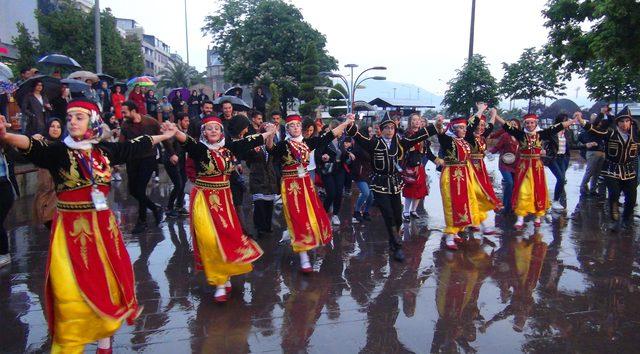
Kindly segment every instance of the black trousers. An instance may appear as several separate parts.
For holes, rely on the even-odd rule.
[[[633,213],[637,197],[637,179],[621,180],[608,177],[605,179],[608,191],[608,200],[611,210],[618,205],[619,198],[621,193],[624,193],[625,198],[624,201],[624,210],[622,216],[624,220],[629,220],[633,217]]]
[[[8,236],[6,229],[4,227],[4,222],[14,202],[14,195],[12,187],[10,182],[6,181],[2,181],[0,184],[0,255],[4,255],[9,253],[9,249]]]
[[[253,220],[256,231],[261,232],[271,232],[272,217],[273,213],[274,203],[273,201],[259,200],[255,200],[254,205]]]
[[[389,246],[392,251],[402,248],[399,232],[402,225],[402,210],[403,210],[400,193],[396,194],[386,194],[373,191],[374,200],[381,212],[389,238]]]
[[[323,204],[325,211],[329,212],[333,205],[333,215],[338,215],[341,208],[346,171],[341,167],[337,167],[334,171],[328,174],[321,174],[322,180],[326,194]]]
[[[158,166],[154,155],[151,157],[131,161],[127,163],[128,186],[129,192],[139,203],[138,218],[138,222],[146,222],[146,213],[147,209],[155,212],[159,207],[149,199],[146,193],[146,189],[154,169]]]
[[[167,206],[167,210],[171,210],[175,208],[184,208],[184,189],[186,182],[186,173],[184,168],[180,162],[176,165],[173,164],[169,161],[165,161],[164,164],[165,169],[170,179],[173,184],[173,187],[169,195]]]

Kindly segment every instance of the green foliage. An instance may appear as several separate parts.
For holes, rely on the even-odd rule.
[[[95,71],[94,21],[93,12],[89,13],[84,12],[68,2],[61,2],[56,11],[52,11],[46,14],[36,10],[36,15],[40,28],[40,40],[39,55],[58,53],[73,57],[86,70]],[[139,75],[144,71],[144,63],[139,40],[134,37],[122,38],[116,28],[116,19],[108,8],[101,12],[101,41],[103,56],[103,71],[115,77],[124,79]]]
[[[266,114],[268,119],[272,119],[270,114],[275,111],[282,112],[281,99],[281,91],[279,87],[274,83],[269,84],[269,92],[271,93],[271,97],[266,104]]]
[[[340,84],[338,83],[333,86],[333,88],[341,92],[342,95],[332,90],[330,91],[329,96],[329,101],[327,102],[327,106],[332,107],[346,107],[348,103],[345,99],[347,96],[347,90]],[[329,108],[329,114],[333,117],[337,117],[347,113],[347,108]]]
[[[591,61],[604,57],[616,67],[639,69],[640,63],[637,59],[640,55],[640,2],[631,0],[549,0],[543,13],[547,20],[545,25],[549,30],[549,40],[546,46],[546,50],[555,61],[557,67],[562,67],[567,73],[580,72],[586,68]]]
[[[634,101],[640,99],[640,70],[632,68],[631,66],[622,67],[618,67],[611,63],[603,60],[596,60],[589,64],[585,71],[586,87],[590,98],[599,101],[601,100],[616,103],[626,101]]]
[[[282,91],[284,101],[298,94],[299,85],[301,78],[306,45],[312,43],[316,46],[318,70],[323,71],[336,69],[336,60],[326,53],[326,37],[305,22],[299,10],[294,6],[281,0],[223,0],[219,10],[205,18],[206,25],[202,28],[203,32],[212,36],[213,47],[219,54],[225,67],[225,80],[241,84],[253,84],[268,85],[274,82]]]
[[[531,101],[539,97],[556,98],[554,95],[563,95],[562,90],[566,89],[566,85],[560,82],[556,71],[552,65],[552,60],[539,51],[534,48],[528,48],[523,51],[518,61],[512,64],[502,63],[505,74],[500,82],[500,94],[507,98],[514,99],[523,99],[528,101],[530,111]]]
[[[17,49],[19,56],[14,66],[14,77],[19,77],[18,74],[22,68],[26,68],[33,67],[36,63],[40,51],[38,40],[28,31],[23,23],[18,22],[16,24],[18,32],[18,36],[12,38],[12,43]]]
[[[456,77],[452,79],[448,82],[449,89],[446,91],[442,104],[447,106],[447,112],[452,115],[468,116],[475,103],[481,101],[493,104],[497,103],[497,97],[498,87],[495,79],[490,72],[483,56],[476,53],[471,59],[464,64],[462,68],[456,71]]]
[[[201,83],[204,83],[204,74],[199,72],[193,67],[183,62],[178,62],[174,63],[171,63],[157,74],[160,77],[159,88],[178,88],[183,87],[188,88],[193,85]]]
[[[308,115],[312,113],[321,102],[317,90],[314,89],[320,82],[317,50],[315,44],[309,43],[307,46],[304,59],[301,70],[302,70],[301,76],[300,91],[298,97],[306,103],[300,104],[300,113],[303,115]]]

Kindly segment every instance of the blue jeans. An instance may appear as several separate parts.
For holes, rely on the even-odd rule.
[[[502,175],[503,193],[503,203],[505,211],[512,211],[512,207],[511,203],[514,185],[514,178],[515,174],[512,172],[501,170],[500,171]]]
[[[565,155],[554,157],[548,165],[548,167],[557,180],[554,190],[554,195],[553,200],[555,201],[566,202],[565,188],[566,178],[566,172],[568,168],[569,160],[568,154]]]
[[[355,204],[354,211],[357,212],[368,212],[373,200],[373,193],[371,193],[368,183],[364,181],[357,181],[356,184],[360,192]],[[364,210],[362,209],[364,205]]]

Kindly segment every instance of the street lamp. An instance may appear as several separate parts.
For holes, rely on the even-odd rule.
[[[350,69],[350,81],[342,74],[324,71],[318,74],[325,77],[337,78],[341,80],[345,85],[347,92],[348,98],[344,98],[347,99],[347,112],[350,113],[353,111],[354,95],[356,90],[360,84],[366,80],[370,79],[377,80],[386,80],[386,77],[381,76],[377,76],[364,78],[360,80],[361,76],[366,72],[373,70],[384,70],[388,69],[384,66],[376,66],[368,68],[364,70],[354,79],[354,68],[358,68],[358,64],[347,64],[343,66]]]
[[[369,80],[386,80],[386,77],[382,76],[374,76],[372,77],[368,77],[363,79],[359,81],[353,89],[352,98],[352,102],[355,103],[355,91],[359,88],[361,88],[361,84],[366,81]]]

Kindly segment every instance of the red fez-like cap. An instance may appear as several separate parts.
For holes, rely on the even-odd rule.
[[[73,100],[68,103],[67,108],[67,112],[77,110],[83,111],[89,115],[91,116],[92,112],[96,114],[99,114],[99,107],[94,103],[90,101],[86,100]]]
[[[222,128],[222,121],[216,116],[211,115],[203,118],[202,123],[204,125],[208,124],[213,123],[220,125]]]
[[[538,116],[535,114],[530,113],[532,114],[527,114],[523,117],[523,121],[524,120],[532,119],[537,121],[538,120]]]
[[[302,122],[302,120],[301,116],[294,114],[287,116],[285,120],[285,125],[288,125],[289,123],[296,122]]]
[[[466,126],[467,122],[467,119],[463,117],[459,117],[459,118],[452,119],[450,122],[450,125],[454,126],[452,125],[465,124]]]

